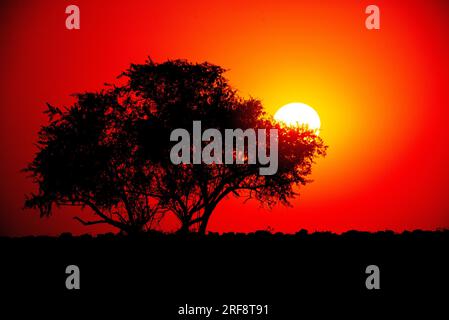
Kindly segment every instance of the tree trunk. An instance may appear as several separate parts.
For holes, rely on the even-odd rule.
[[[189,233],[190,233],[190,228],[189,228],[190,226],[189,221],[183,221],[182,224],[181,228],[179,229],[177,233],[181,235],[185,235]]]
[[[134,225],[130,225],[124,230],[129,237],[138,237],[144,234],[144,229],[142,225],[136,224],[132,224]]]
[[[214,206],[212,207],[206,207],[203,214],[200,225],[198,231],[199,234],[204,235],[206,234],[207,225],[209,221],[209,219],[213,211],[214,207]]]

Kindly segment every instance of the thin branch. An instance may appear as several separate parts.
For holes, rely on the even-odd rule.
[[[82,224],[86,226],[91,225],[106,223],[108,223],[104,220],[88,221],[86,221],[76,216],[72,219],[79,221]]]

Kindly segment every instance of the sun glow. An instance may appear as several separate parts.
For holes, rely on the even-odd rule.
[[[321,124],[320,118],[317,112],[311,107],[303,103],[295,103],[297,102],[287,104],[282,107],[275,113],[274,118],[275,120],[283,123],[288,126],[304,126],[309,129],[314,130],[318,135]]]

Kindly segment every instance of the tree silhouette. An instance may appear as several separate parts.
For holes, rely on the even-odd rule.
[[[83,205],[91,207],[101,220],[83,223],[109,223],[129,233],[139,232],[148,228],[169,210],[181,221],[181,232],[197,231],[205,234],[210,217],[220,201],[231,195],[248,198],[253,198],[270,207],[278,203],[289,205],[289,200],[296,195],[295,185],[306,183],[316,156],[324,156],[327,148],[321,139],[314,132],[302,127],[289,128],[277,123],[263,111],[262,103],[254,98],[245,99],[239,96],[224,77],[224,68],[207,63],[193,64],[183,60],[168,61],[160,64],[150,60],[143,64],[133,65],[121,76],[127,81],[119,86],[113,86],[98,93],[87,93],[78,95],[76,104],[64,111],[49,105],[50,124],[40,129],[39,150],[34,160],[28,167],[39,187],[39,192],[26,199],[26,207],[38,207],[43,215],[50,215],[52,205]],[[192,122],[201,120],[202,130],[213,128],[224,134],[225,129],[278,129],[279,167],[275,175],[259,175],[259,168],[266,166],[258,162],[254,164],[236,164],[236,159],[245,160],[249,156],[247,147],[243,154],[233,153],[234,164],[222,164],[218,161],[198,164],[173,164],[170,159],[170,152],[175,142],[170,142],[170,134],[174,128],[183,128],[192,134]],[[265,142],[268,153],[271,147],[268,141],[256,141],[258,146]],[[202,142],[203,148],[208,143]]]

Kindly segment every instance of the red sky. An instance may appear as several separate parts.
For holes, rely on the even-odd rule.
[[[231,199],[220,205],[211,219],[209,231],[249,231],[272,228],[276,231],[294,232],[300,229],[342,231],[351,229],[370,230],[436,229],[449,227],[449,133],[446,128],[449,111],[449,9],[445,1],[271,1],[134,1],[3,1],[0,12],[1,74],[0,99],[1,120],[0,147],[0,235],[57,234],[68,230],[74,234],[109,230],[82,226],[71,219],[78,209],[59,209],[50,219],[40,219],[35,211],[22,209],[25,194],[34,190],[32,183],[20,170],[33,158],[38,129],[47,119],[42,113],[47,102],[57,105],[71,104],[71,93],[101,89],[105,82],[110,82],[131,63],[143,63],[149,54],[158,63],[167,59],[184,58],[194,62],[209,61],[229,69],[227,77],[243,96],[260,98],[270,114],[288,102],[305,102],[317,110],[322,121],[321,135],[329,146],[328,157],[317,162],[312,178],[314,182],[301,189],[301,198],[293,201],[293,208],[277,207],[271,211],[259,209],[259,204]],[[65,6],[76,3],[81,9],[81,30],[71,31],[65,29]],[[369,31],[365,28],[365,7],[370,4],[379,5],[381,12],[381,30]],[[165,227],[174,228],[168,221]]]

